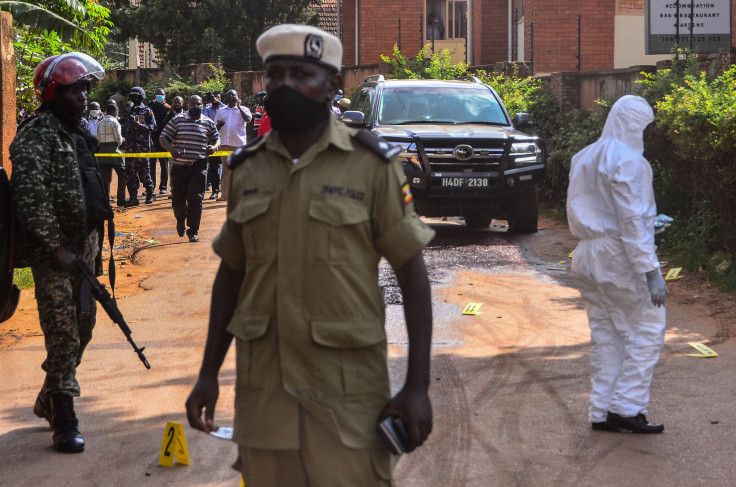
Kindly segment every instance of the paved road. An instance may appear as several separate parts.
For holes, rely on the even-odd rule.
[[[395,475],[400,486],[693,485],[732,485],[736,464],[731,460],[736,430],[731,372],[735,364],[729,323],[708,317],[709,308],[688,290],[674,286],[669,306],[667,346],[655,378],[651,418],[666,423],[666,434],[649,437],[591,432],[587,420],[588,364],[588,329],[578,294],[570,287],[564,271],[546,268],[568,258],[571,239],[547,229],[532,237],[508,236],[501,227],[471,232],[455,222],[432,221],[439,235],[425,254],[433,286],[435,319],[432,380],[435,430],[424,448],[400,460]],[[192,465],[157,466],[166,420],[185,422],[183,405],[199,366],[206,329],[211,281],[218,262],[208,245],[224,217],[224,204],[207,202],[201,244],[190,244],[175,236],[172,216],[165,200],[125,215],[137,214],[144,234],[161,242],[137,253],[136,264],[124,266],[123,286],[144,276],[139,292],[120,300],[138,345],[144,345],[153,368],[148,372],[106,317],[102,317],[79,373],[83,395],[76,405],[88,450],[79,456],[54,453],[48,428],[30,410],[43,376],[39,366],[44,357],[42,336],[28,336],[0,349],[3,373],[0,377],[0,485],[149,486],[238,486],[238,474],[228,467],[236,457],[235,445],[184,427]],[[386,289],[392,384],[399,388],[405,368],[406,338],[399,295],[390,269],[383,269],[381,279]],[[221,396],[216,417],[221,426],[231,425],[234,360],[230,353],[221,373]],[[689,359],[687,341],[706,341],[721,353],[720,359]],[[480,316],[461,316],[462,308],[471,301],[483,303]],[[24,309],[27,321],[36,312]],[[26,292],[25,307],[32,307]]]

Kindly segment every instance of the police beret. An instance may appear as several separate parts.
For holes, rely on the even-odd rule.
[[[137,94],[141,96],[144,100],[146,98],[145,91],[140,87],[133,87],[130,92],[129,95]]]
[[[259,37],[256,43],[257,50],[265,62],[276,59],[293,59],[310,61],[338,72],[341,71],[343,49],[340,40],[335,36],[318,28],[312,26],[293,24],[281,24],[267,30]]]

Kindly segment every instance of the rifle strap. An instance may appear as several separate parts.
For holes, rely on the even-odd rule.
[[[108,239],[110,247],[110,256],[108,266],[108,273],[112,296],[115,300],[115,286],[116,274],[114,258],[113,251],[114,247],[115,231],[114,218],[110,218],[108,221]]]

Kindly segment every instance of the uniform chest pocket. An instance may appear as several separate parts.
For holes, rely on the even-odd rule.
[[[320,195],[312,198],[309,205],[309,216],[313,223],[309,238],[309,246],[310,260],[335,264],[354,262],[360,259],[367,246],[371,247],[369,216],[367,208],[361,203],[348,198]]]
[[[273,193],[257,193],[240,200],[237,205],[228,216],[229,219],[239,225],[241,230],[241,236],[246,252],[246,257],[248,261],[258,262],[268,261],[274,258],[277,245],[276,237],[277,227],[277,222],[273,216],[273,212],[269,213],[273,199]]]

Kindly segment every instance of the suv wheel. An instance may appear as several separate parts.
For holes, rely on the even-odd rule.
[[[520,193],[514,197],[508,220],[508,232],[519,233],[535,233],[538,229],[538,208],[537,187],[532,188]]]
[[[492,220],[492,216],[487,213],[474,213],[470,214],[464,215],[465,221],[466,226],[470,228],[487,228],[491,224]]]

